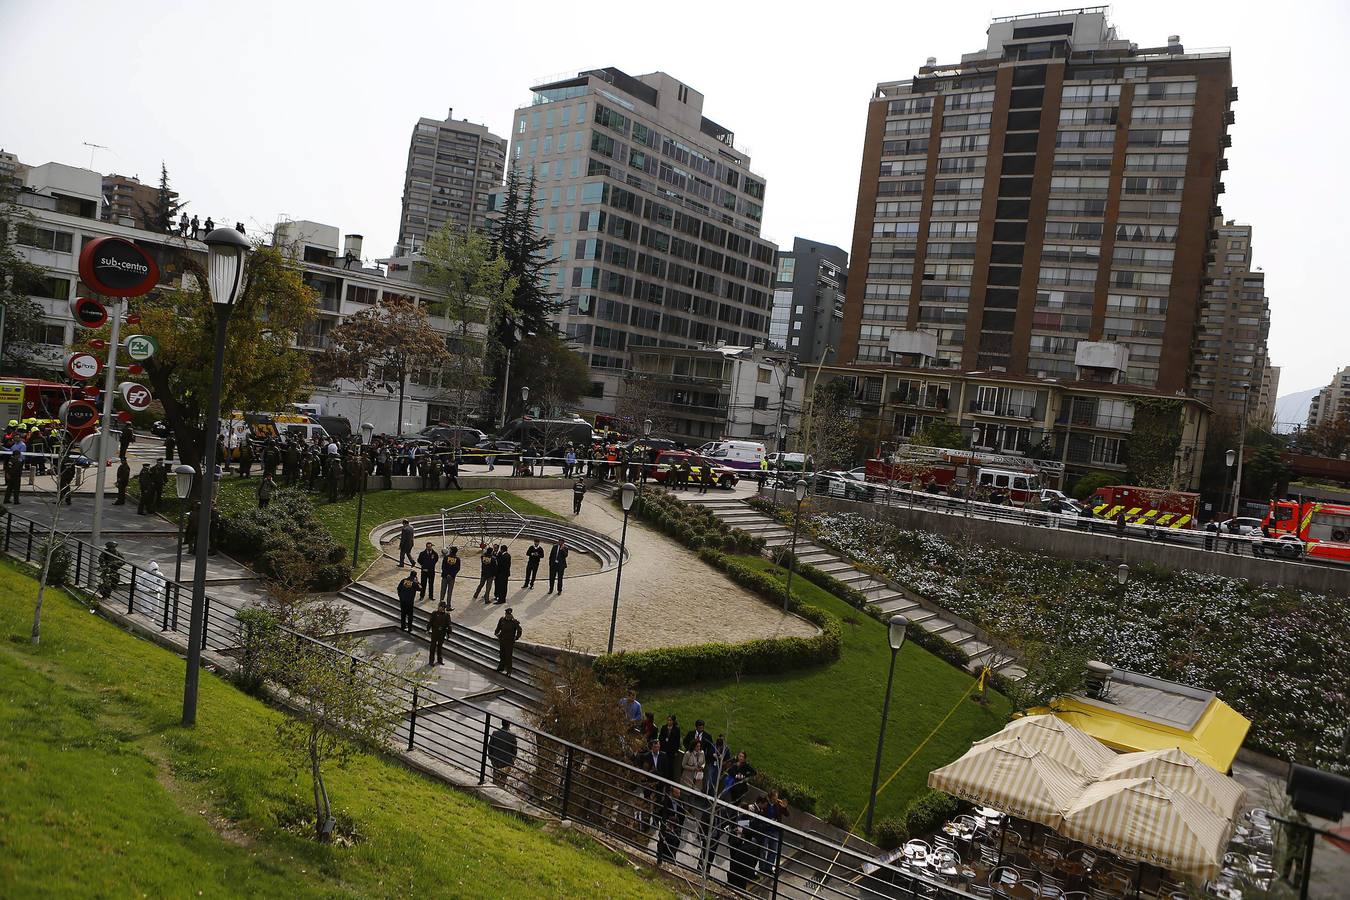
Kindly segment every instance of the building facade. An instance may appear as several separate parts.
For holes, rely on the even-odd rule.
[[[840,360],[875,365],[932,345],[932,364],[964,371],[999,372],[1015,377],[1074,378],[1081,370],[1080,343],[1113,344],[1110,380],[1172,395],[1187,388],[1210,235],[1235,97],[1228,51],[1188,53],[1175,36],[1161,47],[1141,48],[1118,36],[1101,8],[994,19],[985,48],[943,66],[931,58],[912,79],[879,84],[869,106]],[[890,340],[895,331],[928,335]]]
[[[582,408],[595,413],[613,414],[636,352],[659,348],[693,348],[703,345],[750,346],[767,336],[776,247],[759,236],[766,182],[751,172],[749,156],[735,147],[733,132],[702,115],[703,95],[661,71],[634,77],[611,67],[534,87],[531,104],[515,111],[509,164],[536,181],[539,231],[552,241],[553,287],[563,305],[557,319],[568,340],[590,363],[594,382]]]
[[[1256,407],[1251,419],[1252,425],[1274,431],[1277,425],[1276,416],[1281,367],[1272,365],[1268,358],[1263,370],[1259,397]]]
[[[848,272],[848,253],[841,248],[796,237],[791,252],[779,250],[769,327],[769,346],[774,349],[786,350],[801,364],[814,364],[835,354],[839,347]]]
[[[1310,402],[1306,425],[1310,429],[1324,422],[1333,421],[1340,418],[1350,419],[1350,365],[1339,371],[1325,387],[1314,396]]]
[[[444,120],[421,118],[414,127],[410,141],[403,193],[398,242],[393,255],[400,256],[418,253],[429,236],[448,224],[462,230],[483,228],[489,212],[489,195],[500,183],[503,178],[507,141],[489,132],[488,127],[463,120],[454,120],[452,108]]]
[[[103,203],[100,213],[101,220],[136,227],[145,227],[143,210],[152,208],[158,199],[158,187],[141,183],[138,178],[113,174],[102,176]],[[175,200],[179,197],[177,191],[169,191],[169,200]]]
[[[1263,387],[1267,379],[1270,309],[1264,286],[1265,274],[1252,266],[1252,226],[1216,219],[1213,224],[1207,276],[1205,281],[1189,393],[1211,406],[1215,415],[1233,423],[1244,420],[1248,423],[1270,422],[1274,403],[1263,400]]]

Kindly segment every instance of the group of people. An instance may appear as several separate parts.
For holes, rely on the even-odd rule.
[[[177,225],[178,236],[184,238],[198,239],[215,229],[215,224],[209,215],[203,224],[195,214],[190,219],[185,212],[180,215]],[[243,222],[237,222],[234,229],[242,234],[247,233]]]
[[[5,483],[4,503],[20,505],[21,488],[25,470],[31,468],[36,475],[45,475],[50,471],[58,477],[58,501],[70,505],[75,486],[78,462],[65,443],[63,431],[52,421],[31,419],[22,420],[10,420],[3,436],[3,471]]]

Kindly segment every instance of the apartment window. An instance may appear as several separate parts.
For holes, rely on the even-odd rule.
[[[71,283],[70,279],[48,276],[43,276],[30,285],[29,292],[30,296],[61,300],[67,300],[70,296],[70,289]]]
[[[1170,249],[1160,249],[1133,247],[1116,247],[1113,252],[1113,262],[1124,265],[1155,267],[1170,267],[1173,261],[1174,251]]]
[[[348,284],[346,291],[346,299],[350,302],[355,302],[372,305],[376,303],[378,298],[378,289],[354,284]]]
[[[942,128],[943,132],[952,131],[980,130],[989,128],[991,120],[991,113],[976,113],[974,114],[964,114],[944,115],[942,121]]]
[[[1104,106],[1102,107],[1083,107],[1062,109],[1060,113],[1059,124],[1065,126],[1108,124],[1114,125],[1117,120],[1118,106]]]
[[[946,157],[938,159],[938,171],[944,174],[967,173],[984,172],[986,161],[985,156],[965,156],[963,157]]]
[[[866,283],[864,297],[869,300],[898,300],[907,299],[910,295],[911,285],[907,283],[896,283],[884,284]]]
[[[931,129],[931,118],[917,118],[893,120],[887,120],[885,127],[885,135],[892,136],[927,134]]]
[[[1110,102],[1118,103],[1120,91],[1120,85],[1116,84],[1108,85],[1067,85],[1062,89],[1061,104],[1094,103]]]
[[[23,245],[30,246],[38,249],[68,253],[72,251],[73,237],[71,233],[33,226],[28,224],[19,224],[16,236],[16,243]]]
[[[1157,125],[1190,124],[1192,117],[1192,106],[1135,106],[1132,111],[1131,118],[1131,124]]]
[[[897,238],[916,237],[918,233],[919,222],[875,222],[873,226],[873,237]]]
[[[1109,153],[1086,154],[1082,153],[1057,153],[1054,158],[1053,167],[1057,171],[1110,171],[1113,155]]]
[[[928,234],[930,238],[973,238],[977,235],[979,226],[978,221],[940,221],[930,223]]]
[[[881,218],[888,218],[914,216],[919,216],[921,209],[921,201],[877,201],[875,208],[875,216]]]
[[[1056,135],[1056,147],[1062,149],[1089,148],[1109,148],[1114,146],[1115,140],[1115,130],[1083,130],[1067,131],[1059,130]]]
[[[907,307],[884,304],[870,303],[864,303],[862,311],[862,318],[866,320],[901,321],[907,318]]]
[[[1093,436],[1092,441],[1091,461],[1096,464],[1119,465],[1124,465],[1126,461],[1126,443],[1125,439],[1100,436]]]
[[[1163,129],[1159,130],[1147,129],[1132,129],[1128,130],[1127,143],[1131,146],[1185,146],[1189,143],[1190,135],[1190,129]]]
[[[1180,193],[1182,186],[1182,179],[1174,177],[1155,177],[1134,176],[1124,178],[1122,194],[1167,194]]]
[[[932,97],[911,97],[902,99],[893,100],[888,103],[888,115],[901,115],[932,112]]]
[[[992,108],[994,101],[994,90],[952,94],[947,95],[944,105],[944,111],[960,110],[961,109],[972,110]]]
[[[1051,194],[1104,194],[1108,191],[1109,177],[1067,176],[1054,176],[1051,181]]]
[[[1153,82],[1136,88],[1135,101],[1137,102],[1143,99],[1152,100],[1161,100],[1194,97],[1196,90],[1196,84],[1194,80],[1184,82]]]
[[[932,202],[929,216],[937,218],[964,216],[975,216],[979,215],[981,200],[941,200]]]
[[[939,151],[943,153],[954,152],[970,152],[987,150],[989,138],[988,134],[977,134],[973,135],[962,135],[941,138]]]
[[[926,159],[908,159],[882,162],[880,168],[880,176],[902,176],[923,174],[926,170]]]
[[[1045,239],[1070,240],[1083,240],[1100,241],[1103,233],[1103,223],[1097,222],[1057,221],[1051,220],[1046,222],[1045,231]]]
[[[982,193],[984,185],[984,178],[950,178],[946,179],[938,178],[934,184],[934,195],[966,195]]]

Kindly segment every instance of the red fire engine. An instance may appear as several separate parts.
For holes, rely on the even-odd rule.
[[[934,484],[944,488],[954,483],[960,486],[973,484],[1005,494],[1012,502],[1021,503],[1039,500],[1042,488],[1059,488],[1064,470],[1063,464],[1055,461],[1035,460],[1019,456],[916,445],[902,444],[880,458],[866,461],[865,472],[867,481],[913,485],[917,480],[919,488]]]
[[[1297,557],[1304,549],[1309,558],[1350,563],[1350,506],[1316,501],[1275,500],[1271,504],[1269,510],[1262,523],[1262,531],[1275,541],[1274,551],[1289,557]],[[1264,546],[1270,550],[1271,542],[1265,541]]]
[[[1129,523],[1174,528],[1195,527],[1195,519],[1200,495],[1194,493],[1136,486],[1106,486],[1097,489],[1094,494],[1092,508],[1094,514],[1104,519],[1114,519],[1123,511]]]

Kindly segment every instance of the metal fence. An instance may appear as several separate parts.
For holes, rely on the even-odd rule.
[[[615,758],[607,757],[419,682],[379,669],[368,659],[291,631],[299,652],[314,652],[354,676],[363,674],[398,711],[390,739],[395,749],[418,753],[468,775],[482,785],[489,781],[556,818],[574,821],[632,849],[653,856],[696,891],[711,883],[738,896],[785,898],[930,898],[957,900],[976,896],[961,889],[961,873],[946,879],[874,860],[868,848],[857,849],[767,818],[740,805],[737,787],[712,796]],[[187,635],[192,588],[125,562],[114,581],[100,565],[102,551],[68,533],[56,533],[70,555],[67,581],[98,603],[165,633]],[[218,598],[206,597],[202,648],[240,662],[249,638],[233,607]],[[13,513],[5,516],[0,546],[5,553],[40,566],[49,527]]]

